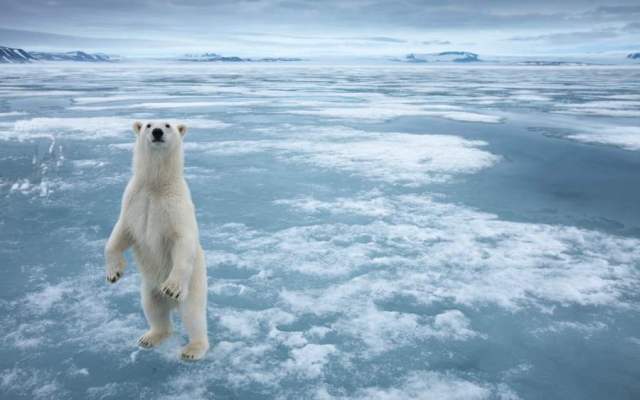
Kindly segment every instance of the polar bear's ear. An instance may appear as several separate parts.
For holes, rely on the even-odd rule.
[[[140,133],[141,130],[143,125],[140,121],[135,121],[133,125],[133,130],[136,135]]]
[[[186,125],[182,124],[178,124],[177,127],[178,131],[183,138],[186,133],[187,131],[187,129]]]

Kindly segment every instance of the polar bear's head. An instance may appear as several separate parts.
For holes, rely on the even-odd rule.
[[[181,176],[183,169],[183,152],[182,141],[187,129],[185,125],[166,122],[135,122],[132,126],[137,138],[133,156],[134,174],[150,185],[161,184]]]
[[[151,149],[160,150],[164,150],[179,147],[185,134],[187,129],[185,125],[181,124],[175,124],[167,122],[150,122],[144,123],[137,121],[133,124],[133,131],[138,137],[137,141],[139,146],[146,146]]]

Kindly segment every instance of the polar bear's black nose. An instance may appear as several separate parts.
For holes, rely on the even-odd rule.
[[[157,128],[155,128],[154,130],[153,128],[152,134],[154,138],[154,140],[158,140],[162,139],[163,133],[164,133],[161,129]]]

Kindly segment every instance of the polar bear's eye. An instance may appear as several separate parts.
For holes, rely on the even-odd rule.
[[[147,124],[147,128],[151,128],[151,124],[149,124],[151,123]]]
[[[168,124],[165,125],[166,128],[170,128],[170,125]]]

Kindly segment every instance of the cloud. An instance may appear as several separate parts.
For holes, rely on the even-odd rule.
[[[601,30],[599,31],[580,31],[546,34],[531,36],[518,36],[510,38],[511,41],[542,41],[557,44],[572,44],[576,43],[581,44],[588,40],[593,40],[610,39],[618,37],[619,35],[616,31],[610,30]]]
[[[191,1],[186,2],[134,0],[95,4],[72,0],[58,0],[55,7],[42,5],[40,1],[30,0],[7,0],[3,8],[4,17],[0,16],[0,24],[14,25],[18,20],[30,25],[37,21],[48,24],[56,24],[65,30],[74,26],[82,26],[92,30],[96,27],[113,26],[137,28],[143,25],[146,30],[167,30],[196,31],[206,27],[208,31],[235,28],[239,26],[281,28],[297,27],[296,31],[307,31],[311,28],[326,30],[331,27],[339,27],[351,30],[382,27],[430,29],[483,28],[509,27],[513,28],[532,27],[565,26],[591,18],[620,18],[636,12],[636,6],[601,7],[591,10],[588,2],[572,1],[562,7],[549,0],[536,3],[536,7],[509,4],[502,0],[485,1],[480,7],[472,1],[454,2],[444,2],[409,0],[401,2],[385,1],[338,1],[312,2],[295,0],[285,1],[264,0],[260,1],[221,1],[217,2]],[[177,24],[173,21],[189,19],[189,24]],[[550,10],[543,13],[540,9]]]
[[[600,16],[605,17],[630,17],[640,15],[640,6],[633,5],[631,6],[601,6],[592,11],[591,14]]]
[[[451,43],[450,41],[446,40],[432,40],[428,41],[422,41],[421,44],[426,45],[450,45]]]
[[[6,45],[12,47],[25,47],[29,50],[49,50],[53,49],[68,50],[82,49],[85,50],[94,50],[98,51],[104,48],[120,49],[124,49],[132,47],[161,48],[169,46],[176,46],[181,43],[177,41],[172,41],[141,39],[137,39],[133,37],[125,39],[114,38],[78,36],[26,30],[0,28],[0,36],[1,40],[0,45]]]
[[[633,22],[625,25],[622,29],[622,31],[627,32],[640,32],[640,22]]]
[[[357,39],[370,41],[379,42],[400,43],[406,43],[407,41],[405,40],[391,37],[377,36],[375,37],[371,37],[355,38]]]

